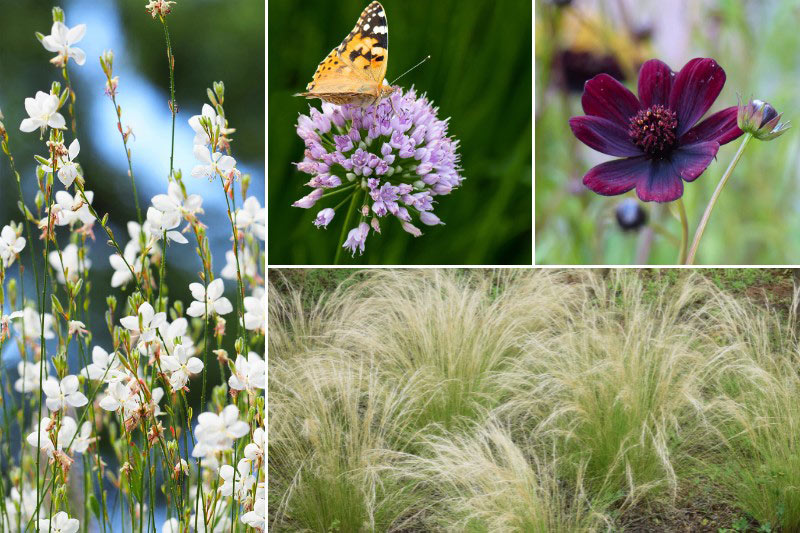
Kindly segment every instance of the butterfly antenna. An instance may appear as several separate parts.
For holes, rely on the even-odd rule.
[[[428,56],[423,59],[415,65],[399,76],[392,82],[391,81],[391,85],[394,85],[397,80],[398,80],[413,70],[421,65],[431,57],[429,54]]]

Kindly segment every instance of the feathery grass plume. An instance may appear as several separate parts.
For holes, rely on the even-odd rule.
[[[796,289],[788,320],[775,312],[759,313],[752,308],[720,295],[725,304],[719,307],[725,312],[719,319],[719,333],[731,348],[728,355],[729,363],[717,376],[711,388],[716,394],[707,402],[706,409],[710,428],[720,444],[715,450],[718,460],[713,461],[708,471],[727,488],[726,498],[760,522],[780,526],[785,531],[800,530],[800,372],[800,347],[797,336],[798,293]]]
[[[582,485],[583,470],[579,468],[572,483],[565,485],[559,475],[560,464],[555,452],[542,443],[523,440],[518,444],[507,429],[492,422],[464,434],[449,434],[429,437],[425,442],[428,452],[425,457],[411,456],[403,466],[403,472],[410,478],[417,479],[421,485],[432,486],[439,498],[436,510],[429,519],[432,530],[445,529],[463,531],[524,531],[534,533],[569,533],[577,531],[601,531],[610,526],[610,518],[587,501]]]
[[[274,528],[285,522],[313,531],[387,531],[398,525],[411,502],[404,494],[404,484],[379,473],[374,467],[384,461],[384,450],[396,448],[398,437],[404,434],[413,413],[407,409],[405,398],[409,393],[402,387],[380,382],[375,371],[362,364],[319,353],[298,362],[271,361],[270,404],[272,416],[269,432],[270,473],[273,492],[282,495],[277,508],[269,510]]]

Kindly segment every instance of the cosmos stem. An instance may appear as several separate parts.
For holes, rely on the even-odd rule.
[[[691,248],[685,263],[687,265],[693,265],[700,241],[710,218],[713,209],[724,187],[741,157],[745,148],[752,137],[752,133],[745,133],[741,143],[734,157],[719,182],[706,208],[702,218],[695,233]]]
[[[688,221],[684,204],[683,203],[682,198],[677,198],[676,204],[680,221],[682,226],[678,264],[684,264],[687,256],[688,238]]]
[[[348,230],[351,218],[357,207],[357,200],[359,196],[360,190],[356,189],[352,194],[350,205],[349,205],[346,217],[343,224],[338,245],[335,256],[334,265],[338,265],[340,258],[343,246]]]

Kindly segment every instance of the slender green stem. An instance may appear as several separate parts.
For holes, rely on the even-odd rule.
[[[127,144],[127,136],[124,132],[121,120],[121,108],[116,101],[116,93],[112,91],[110,95],[116,113],[118,130],[120,134],[125,152],[128,166],[128,173],[131,185],[134,202],[137,214],[137,219],[141,227],[143,222],[134,176],[132,165],[132,161],[131,152]],[[109,76],[108,79],[109,84],[111,83],[111,79]]]
[[[691,248],[687,258],[685,264],[690,265],[694,264],[696,254],[698,250],[700,242],[711,215],[711,213],[724,187],[741,157],[747,144],[752,138],[752,134],[746,132],[735,155],[725,172],[722,176],[706,208],[702,218],[696,230]]]
[[[170,108],[172,116],[171,139],[170,164],[169,177],[171,180],[173,173],[174,152],[175,138],[175,131],[176,111],[174,73],[174,56],[172,52],[171,41],[165,16],[161,18],[164,29],[170,77]]]
[[[334,265],[338,265],[345,240],[348,230],[349,224],[353,214],[357,210],[358,190],[357,190],[352,193],[351,201],[342,229],[334,261]]]
[[[686,261],[688,242],[688,221],[684,204],[681,198],[677,198],[676,204],[682,228],[678,264],[682,264]]]

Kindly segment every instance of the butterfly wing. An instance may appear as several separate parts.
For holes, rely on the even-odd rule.
[[[385,77],[388,54],[388,29],[385,12],[381,4],[375,0],[362,13],[353,29],[338,47],[334,48],[318,66],[312,80],[306,87],[306,92],[297,95],[312,98],[320,98],[336,103],[346,103],[376,94]]]

